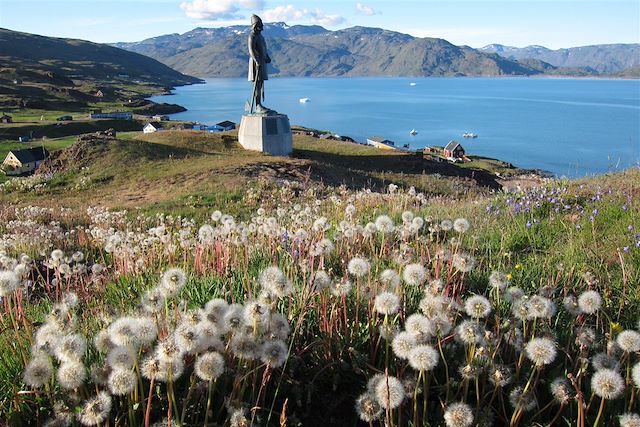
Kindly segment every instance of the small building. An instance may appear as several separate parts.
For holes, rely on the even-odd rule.
[[[0,123],[6,124],[14,122],[11,116],[4,114],[0,117]]]
[[[143,131],[145,134],[148,133],[152,133],[157,132],[163,130],[163,127],[161,123],[157,122],[152,122],[148,123],[144,126]]]
[[[169,116],[165,115],[155,115],[151,118],[155,121],[168,121],[170,120]]]
[[[49,153],[47,149],[43,147],[36,147],[34,148],[9,151],[2,164],[5,168],[7,175],[18,175],[34,172],[42,162],[49,157]]]
[[[450,160],[462,159],[465,155],[465,151],[461,144],[457,142],[452,140],[445,147],[443,151],[443,156]]]
[[[133,112],[111,112],[109,113],[92,113],[90,117],[92,119],[107,119],[128,120],[133,120]]]
[[[104,93],[100,90],[99,90],[95,93],[95,97],[101,98],[104,97]]]
[[[227,120],[220,122],[208,128],[209,132],[219,132],[232,130],[236,128],[236,127],[235,123]]]
[[[18,141],[22,143],[26,143],[31,141],[31,138],[28,136],[20,136],[19,138],[18,136]]]
[[[17,78],[13,80],[13,84],[17,85],[21,85],[23,82],[23,80],[19,78]]]
[[[209,128],[209,126],[204,124],[197,123],[192,125],[192,130],[201,131],[207,131]]]
[[[74,118],[70,115],[64,115],[59,117],[55,120],[60,121],[72,121],[73,119]]]
[[[395,146],[395,142],[383,138],[378,136],[372,136],[374,137],[367,138],[367,143],[377,148],[389,150],[395,150],[399,149]]]

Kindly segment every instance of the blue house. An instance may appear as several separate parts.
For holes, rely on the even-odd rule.
[[[235,123],[227,120],[226,120],[209,127],[208,130],[210,132],[219,132],[232,130],[236,128],[236,127]]]

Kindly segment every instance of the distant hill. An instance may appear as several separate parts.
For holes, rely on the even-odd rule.
[[[432,38],[418,38],[405,34],[376,28],[356,27],[335,31],[330,31],[318,26],[289,26],[284,23],[266,23],[264,32],[272,59],[271,74],[279,76],[476,76],[531,75],[543,73],[547,68],[555,68],[543,63],[527,64],[504,58],[494,53],[484,53],[465,46],[456,46],[442,39]],[[117,47],[150,56],[181,72],[200,77],[238,77],[246,75],[248,55],[246,46],[250,26],[234,26],[221,28],[197,28],[182,35],[174,34],[157,37],[134,43],[115,43]]]
[[[104,99],[112,101],[134,97],[141,92],[158,91],[178,85],[194,83],[199,80],[176,71],[149,57],[110,46],[79,40],[48,37],[8,30],[0,28],[0,106],[9,107],[47,108],[66,108],[86,106],[90,101],[97,101],[95,95],[100,89]]]
[[[595,45],[552,50],[545,47],[536,45],[520,48],[495,44],[491,44],[478,50],[487,53],[495,53],[508,59],[516,60],[533,59],[543,61],[557,67],[589,70],[593,73],[604,74],[614,74],[623,72],[640,66],[640,44],[611,44]]]

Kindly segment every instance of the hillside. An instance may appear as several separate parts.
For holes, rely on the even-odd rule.
[[[534,59],[546,62],[556,67],[586,69],[592,73],[610,74],[623,73],[636,67],[640,66],[640,44],[615,44],[595,45],[552,50],[542,46],[529,46],[520,48],[495,44],[491,44],[478,50],[487,53],[495,53],[508,59],[513,60]]]
[[[448,76],[467,75],[471,76],[532,75],[545,71],[536,64],[528,65],[505,59],[499,55],[483,53],[468,47],[458,47],[442,39],[432,38],[416,38],[406,34],[376,28],[356,27],[331,32],[319,26],[289,26],[283,23],[265,24],[264,36],[268,39],[269,52],[272,58],[271,73],[277,76]],[[134,43],[117,43],[115,46],[152,57],[184,73],[201,77],[240,77],[246,74],[247,61],[246,40],[250,26],[234,26],[223,28],[198,28],[181,35],[175,34],[158,37]]]
[[[153,92],[161,92],[173,86],[195,83],[198,79],[180,73],[146,56],[105,45],[79,40],[47,37],[4,29],[0,29],[0,108],[31,108],[55,110],[77,110],[99,101],[127,101],[132,98],[139,99]],[[102,97],[95,97],[99,89]]]

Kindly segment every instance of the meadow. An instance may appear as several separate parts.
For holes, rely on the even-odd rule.
[[[303,169],[329,157],[336,171],[347,165],[359,168],[363,178],[346,185],[285,175],[249,177],[241,182],[230,181],[231,169],[223,173],[217,192],[189,180],[186,185],[202,198],[179,211],[172,208],[190,194],[168,177],[177,164],[191,166],[182,176],[190,180],[199,164],[222,168],[256,168],[279,160],[239,153],[213,138],[182,156],[144,156],[140,164],[146,175],[100,181],[91,165],[69,175],[62,188],[72,189],[84,175],[92,183],[64,197],[55,185],[4,187],[0,212],[0,417],[10,425],[102,425],[262,426],[367,425],[393,426],[640,425],[637,390],[640,385],[639,285],[640,281],[640,171],[635,170],[576,181],[551,181],[540,187],[506,192],[428,191],[433,177],[369,170],[373,153],[321,153],[310,141],[298,141],[291,165]],[[156,192],[170,192],[174,198],[144,198],[147,208],[100,206],[100,193],[110,188],[156,180]],[[114,143],[120,160],[135,148],[140,156],[139,136],[129,135]],[[119,167],[108,150],[98,160],[110,168]],[[62,203],[44,203],[59,193]]]

